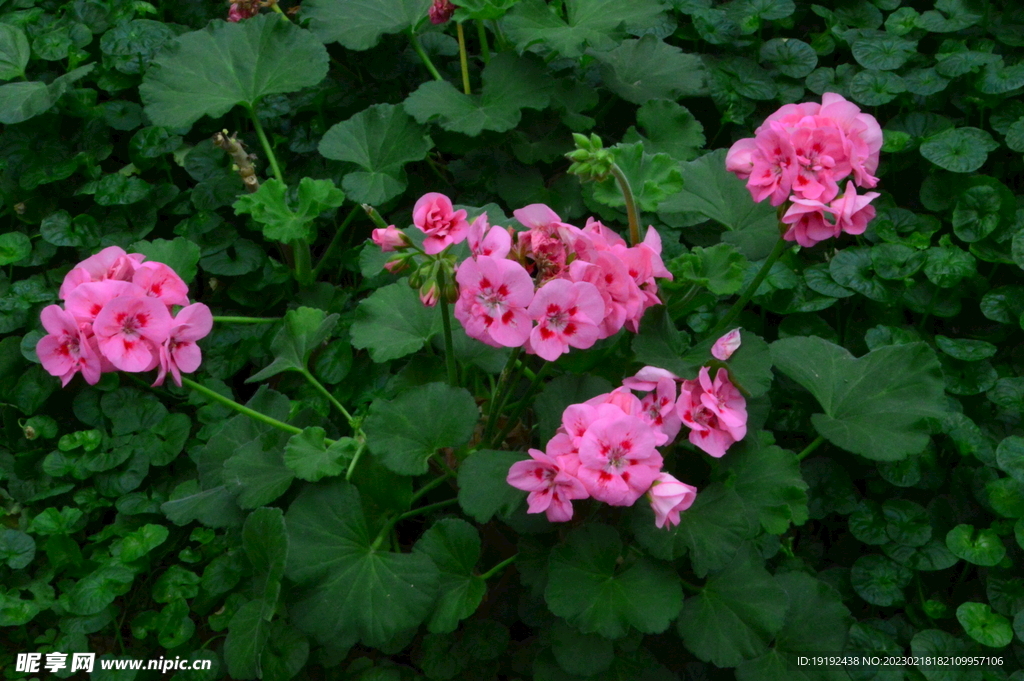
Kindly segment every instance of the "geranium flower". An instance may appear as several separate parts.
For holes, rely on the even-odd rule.
[[[697,488],[679,481],[668,473],[661,472],[655,480],[647,494],[656,518],[656,527],[660,528],[678,525],[680,521],[680,513],[688,509],[696,499]]]
[[[145,295],[159,299],[167,306],[185,306],[189,305],[187,284],[181,279],[173,269],[163,263],[155,262],[144,262],[137,267],[131,281],[142,288]]]
[[[93,327],[100,351],[116,368],[131,372],[147,371],[157,366],[159,359],[159,346],[167,339],[173,320],[165,305],[157,299],[148,297],[120,296],[108,302],[96,318]]]
[[[82,261],[66,275],[59,291],[60,298],[66,300],[68,296],[78,285],[88,282],[97,282],[109,280],[131,281],[136,268],[146,259],[142,254],[129,254],[119,247],[111,246]]]
[[[556,458],[535,449],[530,449],[529,453],[532,459],[518,462],[512,465],[506,479],[508,483],[515,488],[530,492],[527,498],[528,504],[528,513],[536,513],[545,512],[550,522],[562,522],[570,520],[573,515],[572,500],[585,499],[589,495],[580,481],[563,469]]]
[[[630,506],[647,491],[658,474],[663,462],[661,456],[655,448],[655,437],[649,426],[638,417],[623,415],[616,418],[601,418],[589,426],[580,443],[579,454],[581,465],[577,472],[577,476],[591,496],[610,505],[621,506]]]
[[[424,252],[431,255],[439,253],[451,244],[461,243],[466,237],[469,226],[466,220],[466,210],[455,211],[450,199],[446,195],[431,192],[424,195],[416,202],[413,212],[413,221],[415,226],[427,235],[424,244]]]
[[[468,234],[468,243],[471,253],[475,256],[493,256],[497,258],[505,258],[510,252],[512,245],[512,236],[508,229],[497,226],[490,226],[485,213],[476,218],[470,226]]]
[[[569,347],[589,348],[599,339],[600,333],[598,326],[606,308],[596,287],[586,282],[570,282],[561,278],[550,281],[538,290],[528,308],[528,315],[538,323],[529,335],[530,349],[542,358],[551,361],[568,351]]]
[[[393,225],[390,225],[383,229],[373,229],[371,233],[371,238],[374,244],[378,245],[383,252],[391,252],[409,246],[410,242],[408,237]]]
[[[178,387],[182,386],[181,373],[191,373],[197,370],[202,358],[201,350],[195,342],[205,337],[212,331],[213,317],[209,308],[201,303],[196,303],[181,309],[174,318],[166,339],[159,349],[158,374],[153,386],[162,385],[169,371]]]
[[[708,368],[703,366],[696,381],[683,381],[679,399],[676,404],[677,412],[683,424],[690,428],[689,441],[716,459],[722,457],[731,445],[745,437],[747,416],[743,395],[730,383],[726,369],[719,369],[712,383]]]
[[[875,192],[868,192],[863,195],[857,195],[853,182],[847,182],[845,193],[830,204],[831,211],[835,214],[835,225],[836,233],[843,232],[854,235],[862,234],[865,230],[867,225],[876,215],[876,209],[869,204],[881,194]]]
[[[67,311],[80,323],[92,323],[107,303],[115,298],[123,296],[136,297],[145,297],[145,292],[140,286],[128,281],[107,280],[107,281],[86,282],[76,287],[68,296],[65,303]]]
[[[533,282],[526,270],[517,262],[489,256],[482,256],[462,262],[456,274],[460,295],[455,306],[454,314],[462,324],[469,336],[494,346],[521,347],[529,336],[532,323],[526,308],[534,298]]]
[[[95,345],[72,315],[63,310],[59,305],[50,305],[41,310],[41,321],[48,334],[40,339],[36,346],[36,352],[44,369],[51,375],[61,378],[62,386],[66,386],[76,373],[81,372],[88,384],[95,384],[99,381],[101,373],[101,361]]]
[[[741,340],[740,327],[728,332],[715,341],[711,349],[711,353],[713,357],[721,361],[727,361],[732,355],[741,345]]]

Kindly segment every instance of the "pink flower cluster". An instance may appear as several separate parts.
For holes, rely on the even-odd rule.
[[[873,189],[878,181],[874,174],[878,166],[883,137],[878,121],[836,93],[824,93],[821,103],[786,104],[770,116],[756,129],[754,138],[741,139],[730,148],[726,158],[726,169],[747,181],[747,187],[756,202],[770,199],[771,205],[778,206],[791,202],[781,222],[790,226],[783,238],[807,247],[842,233],[861,234],[876,213],[870,202],[880,195],[874,191],[858,196],[854,185]],[[841,196],[839,183],[852,174],[853,180],[847,181]]]
[[[187,285],[171,268],[162,263],[145,260],[141,254],[129,254],[119,247],[111,246],[79,263],[66,276],[58,293],[65,306],[49,305],[41,311],[41,321],[48,334],[39,340],[35,349],[43,367],[50,374],[61,378],[64,386],[80,371],[89,384],[98,383],[101,373],[118,370],[137,372],[159,369],[155,385],[161,385],[169,371],[180,387],[180,374],[196,371],[202,356],[196,342],[210,333],[213,321],[209,308],[202,303],[189,304]],[[181,307],[173,316],[174,307]]]
[[[726,369],[719,369],[713,382],[706,367],[701,369],[697,380],[682,380],[666,370],[647,366],[614,391],[565,408],[557,433],[547,444],[546,451],[528,450],[532,458],[512,465],[506,480],[512,486],[528,492],[528,513],[545,512],[550,521],[567,521],[573,517],[572,501],[591,497],[613,506],[630,506],[645,495],[653,508],[658,528],[679,524],[679,514],[691,506],[698,491],[662,470],[663,460],[656,448],[673,442],[684,425],[689,429],[689,441],[715,458],[723,456],[731,445],[745,436],[747,417],[745,399],[730,381]]]
[[[656,279],[673,277],[662,262],[659,234],[651,227],[644,242],[631,247],[613,231],[591,218],[583,229],[562,222],[559,216],[544,204],[533,204],[513,212],[516,218],[529,229],[519,233],[489,224],[485,215],[477,218],[467,231],[472,256],[459,265],[456,278],[460,290],[454,312],[469,336],[492,346],[521,347],[547,360],[554,360],[572,347],[584,349],[626,327],[636,333],[645,310],[659,303]]]
[[[443,24],[449,21],[457,8],[457,6],[452,4],[449,0],[435,0],[427,13],[432,24],[437,25]]]

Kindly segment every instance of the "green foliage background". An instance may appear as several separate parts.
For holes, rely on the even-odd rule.
[[[454,22],[437,28],[426,22],[429,0],[306,0],[292,23],[273,13],[227,26],[227,5],[199,0],[0,0],[0,579],[0,670],[14,680],[16,651],[93,651],[106,658],[211,658],[210,672],[177,672],[178,679],[526,680],[905,679],[939,681],[1024,678],[1024,355],[1021,351],[1024,251],[1024,7],[1011,0],[846,0],[826,6],[788,0],[466,0],[454,17],[466,28],[471,94],[463,93]],[[682,443],[665,450],[669,470],[701,492],[674,531],[655,530],[650,510],[577,505],[577,521],[561,527],[524,513],[523,495],[503,482],[509,465],[549,438],[565,405],[607,390],[648,362],[690,376],[707,360],[707,334],[770,251],[777,235],[775,210],[752,203],[742,184],[724,171],[724,150],[783,103],[812,100],[837,91],[877,117],[885,130],[878,216],[866,233],[783,254],[741,317],[745,343],[728,365],[751,405],[750,435],[718,462]],[[614,183],[583,184],[566,173],[572,132],[596,132],[610,145],[636,192],[644,223],[658,227],[675,280],[635,337],[624,333],[562,359],[499,450],[486,449],[478,420],[508,354],[454,337],[464,388],[446,387],[439,315],[421,305],[405,281],[384,272],[361,202],[405,228],[417,196],[435,190],[505,226],[518,206],[544,201],[569,222],[595,215],[620,228],[627,221]],[[113,244],[171,264],[216,315],[285,317],[275,324],[219,324],[205,341],[198,383],[292,427],[289,434],[196,393],[110,373],[94,388],[77,379],[63,391],[38,363],[39,315],[74,262]],[[799,667],[797,657],[840,654],[996,656],[1000,664]],[[234,130],[255,157],[262,188],[251,196],[211,135]],[[344,481],[358,445],[330,401],[344,403],[367,432],[367,453]],[[293,258],[308,245],[318,262],[307,277],[292,277]],[[92,678],[158,678],[151,672],[96,672]],[[268,165],[261,134],[274,149],[281,176]],[[524,380],[512,399],[529,398]]]

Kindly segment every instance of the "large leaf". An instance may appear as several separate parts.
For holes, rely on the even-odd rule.
[[[618,44],[617,38],[625,37],[625,30],[643,30],[657,25],[665,8],[659,0],[636,0],[626,3],[615,0],[565,0],[566,19],[562,18],[555,8],[542,0],[523,0],[504,18],[503,27],[508,36],[520,51],[537,45],[567,57],[581,57],[587,47],[608,51]]]
[[[87,64],[58,77],[48,84],[38,81],[10,83],[0,86],[0,124],[16,124],[46,112],[67,90],[70,85],[91,72],[96,65]]]
[[[24,31],[16,26],[6,24],[0,24],[0,79],[11,80],[23,76],[31,54],[29,43]]]
[[[641,211],[654,212],[661,202],[682,189],[683,183],[677,163],[669,155],[661,153],[654,154],[646,153],[642,141],[631,144],[619,144],[614,147],[616,163],[628,180],[635,200]],[[615,178],[609,177],[595,185],[594,199],[610,206],[625,206],[625,200]]]
[[[763,568],[760,559],[755,557],[752,551],[745,551],[743,556],[731,562],[725,570],[709,578],[699,594],[686,600],[678,622],[678,630],[687,648],[702,660],[709,661],[720,667],[733,667],[745,660],[757,657],[764,653],[772,636],[782,628],[786,611],[786,592]]]
[[[825,411],[810,418],[816,430],[833,444],[871,459],[886,461],[898,460],[921,451],[927,445],[929,433],[923,422],[926,417],[941,417],[946,410],[943,379],[934,351],[923,342],[881,347],[858,359],[843,348],[818,337],[794,337],[776,341],[771,347],[773,360],[778,369],[811,392]]]
[[[380,363],[403,357],[420,349],[435,334],[441,331],[441,322],[438,309],[424,306],[413,289],[404,280],[375,290],[369,297],[361,301],[356,311],[356,317],[350,329],[352,345],[357,348],[368,349],[373,361]]]
[[[466,389],[454,388],[442,383],[431,383],[406,391],[392,401],[374,401],[364,426],[370,451],[389,469],[402,475],[418,475],[428,472],[428,458],[441,447],[458,447],[469,441],[480,415],[473,396]]]
[[[389,104],[376,104],[350,118],[331,127],[320,141],[318,149],[326,158],[354,163],[363,170],[347,173],[341,185],[353,201],[379,205],[397,196],[406,190],[407,183],[404,167],[406,163],[423,160],[433,144],[423,129],[398,106]]]
[[[438,521],[416,543],[415,550],[426,554],[438,568],[440,574],[438,599],[426,626],[433,633],[448,633],[456,629],[460,621],[472,615],[478,607],[486,592],[486,584],[480,576],[473,573],[481,552],[481,542],[477,530],[466,521],[451,518]]]
[[[351,50],[365,50],[375,46],[383,34],[400,32],[414,26],[427,15],[432,0],[309,0],[302,5],[302,16],[310,18],[310,28],[323,43],[337,42]]]
[[[681,165],[684,182],[683,190],[665,200],[658,208],[661,213],[697,212],[721,224],[729,230],[723,235],[722,240],[733,244],[747,257],[754,260],[761,259],[768,255],[778,237],[778,225],[776,211],[767,202],[755,203],[746,188],[744,183],[725,169],[725,158],[726,150],[722,149]]]
[[[290,579],[308,587],[307,591],[289,607],[291,619],[300,627],[321,641],[349,645],[359,639],[369,646],[381,646],[397,633],[417,626],[429,615],[437,594],[439,574],[432,560],[424,553],[400,554],[386,551],[376,546],[363,514],[358,490],[339,479],[329,484],[306,487],[285,514],[289,537],[289,552],[286,573]]]
[[[662,633],[678,613],[682,603],[682,592],[676,572],[666,565],[642,557],[619,566],[623,547],[618,534],[613,528],[603,525],[591,524],[572,531],[564,542],[551,551],[549,561],[549,579],[544,597],[551,611],[585,633],[597,633],[607,638],[618,638],[627,634],[631,626],[644,633]]]
[[[673,101],[656,99],[648,102],[639,108],[636,115],[638,125],[642,128],[644,135],[640,135],[636,128],[630,127],[622,140],[627,143],[642,141],[646,150],[655,153],[665,153],[679,161],[689,161],[695,158],[706,142],[702,125],[689,110]]]
[[[205,115],[217,119],[239,104],[251,109],[265,95],[293,92],[319,83],[327,74],[329,57],[326,49],[314,35],[273,12],[235,23],[214,20],[204,29],[185,34],[168,43],[163,52],[154,59],[139,89],[146,113],[154,124],[173,128],[188,127]]]
[[[526,457],[525,453],[491,450],[478,450],[470,455],[458,468],[458,499],[461,507],[465,513],[480,523],[486,523],[495,515],[508,515],[522,503],[525,493],[507,483],[506,478],[512,465]]]
[[[252,567],[254,575],[254,592],[263,599],[261,617],[269,622],[275,611],[281,581],[283,577],[288,553],[288,538],[283,513],[280,508],[262,507],[252,512],[245,521],[242,531],[242,545]]]
[[[591,52],[602,64],[601,72],[607,87],[624,99],[635,104],[643,104],[654,99],[678,99],[706,93],[703,61],[696,55],[683,53],[680,49],[649,34],[638,40],[624,40],[614,49],[607,52]]]
[[[480,95],[465,95],[447,81],[429,81],[421,85],[404,102],[405,110],[421,123],[436,122],[444,129],[473,136],[479,135],[483,130],[504,132],[518,126],[523,108],[542,109],[548,105],[553,82],[535,58],[528,56],[519,57],[508,51],[494,56],[482,72],[483,86]]]
[[[719,472],[725,479],[732,478],[732,485],[753,517],[758,520],[765,530],[774,534],[781,534],[787,530],[791,522],[796,525],[803,524],[808,519],[807,500],[807,484],[802,477],[799,461],[794,453],[774,445],[765,447],[758,436],[749,436],[728,454]]]

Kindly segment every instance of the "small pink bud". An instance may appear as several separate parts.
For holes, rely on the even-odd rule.
[[[373,230],[371,236],[373,243],[381,247],[383,252],[391,252],[397,249],[408,247],[411,243],[407,236],[399,230],[394,225],[390,225],[386,228]]]
[[[728,360],[735,351],[740,347],[741,343],[740,329],[736,328],[719,338],[714,344],[711,349],[711,354],[717,359],[723,361]]]
[[[408,260],[406,256],[399,256],[390,260],[384,264],[384,268],[391,274],[398,274],[404,271],[408,268]]]
[[[435,281],[431,281],[419,288],[419,296],[422,303],[428,307],[434,307],[438,301],[440,293],[439,289]]]

